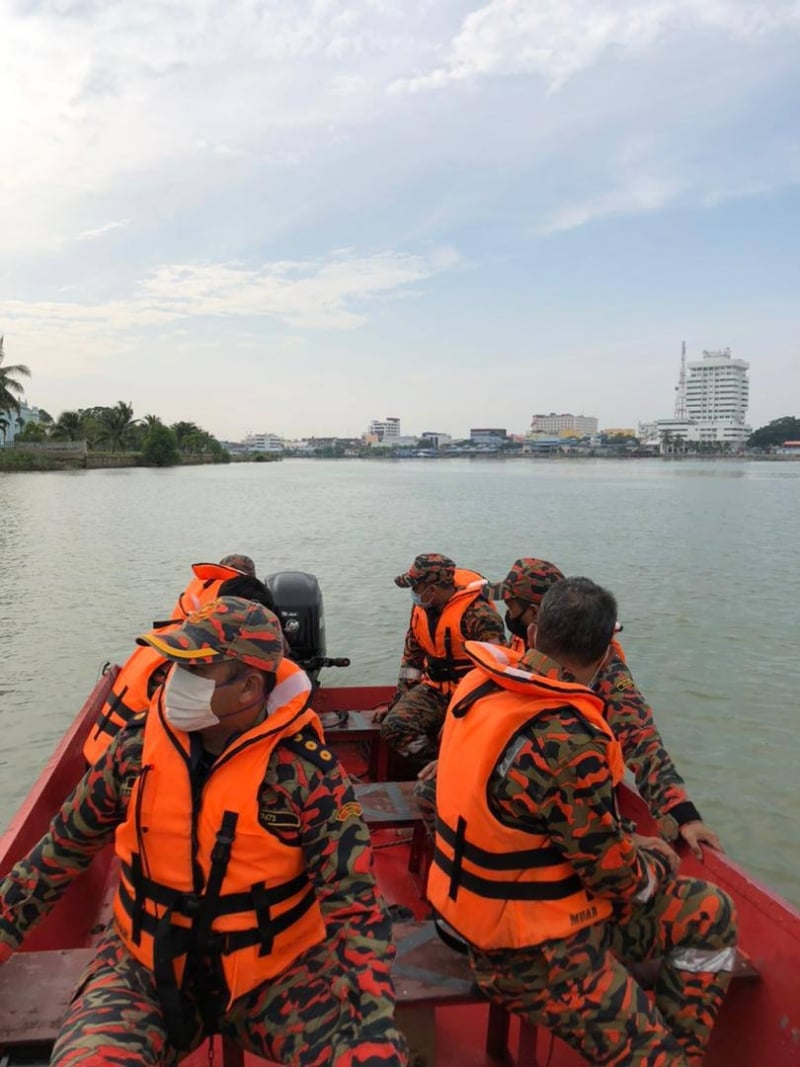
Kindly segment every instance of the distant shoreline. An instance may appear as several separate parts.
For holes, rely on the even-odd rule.
[[[338,456],[284,455],[281,460],[311,460],[323,462],[338,462],[344,460],[362,460],[370,462],[389,462],[468,460],[555,462],[596,460],[617,461],[659,460],[669,462],[701,461],[705,463],[722,462],[794,462],[800,460],[800,455],[704,455],[696,454],[674,455],[623,455],[599,454],[539,455],[527,453],[461,453],[453,454],[446,453],[427,456]],[[127,454],[59,457],[40,452],[4,451],[0,448],[0,473],[21,473],[145,467],[140,457]],[[213,461],[209,456],[186,457],[177,466],[211,465]],[[242,462],[238,457],[231,457],[233,465]],[[13,462],[6,462],[13,454]],[[248,462],[259,462],[248,458]]]

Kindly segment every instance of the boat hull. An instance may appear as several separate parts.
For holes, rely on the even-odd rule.
[[[737,904],[742,947],[757,974],[735,979],[722,1009],[707,1058],[707,1067],[799,1067],[800,1059],[800,913],[723,855],[709,850],[701,863],[687,853],[680,872],[711,880],[729,892]],[[82,746],[118,670],[114,667],[100,679],[0,841],[0,875],[31,849],[49,826],[50,819],[84,772]],[[90,949],[108,918],[115,871],[110,849],[99,855],[46,919],[27,939],[22,952]],[[482,1005],[440,1007],[436,1013],[436,1067],[479,1067],[493,1063],[484,1050],[488,1009]],[[390,901],[408,906],[418,919],[426,916],[421,875],[408,871],[409,832],[383,829],[376,834],[376,851],[376,868],[383,891]],[[386,701],[393,689],[387,687],[324,687],[314,697],[318,712],[366,711]],[[533,1067],[538,1060],[553,1067],[576,1067],[583,1062],[576,1054],[539,1030],[535,1039],[538,1049],[534,1060],[530,1032],[522,1034],[523,1058],[514,1061]],[[656,831],[643,803],[631,790],[622,787],[622,812],[636,819],[641,833]],[[362,746],[341,746],[342,759],[358,772]],[[201,1050],[185,1062],[198,1066],[208,1062],[207,1051]],[[236,1050],[224,1049],[224,1064],[242,1062]],[[517,1050],[521,1029],[514,1023],[510,1035],[511,1048]],[[264,1062],[246,1055],[245,1062]],[[333,731],[329,741],[338,748]]]

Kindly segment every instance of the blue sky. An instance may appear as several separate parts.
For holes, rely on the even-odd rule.
[[[375,417],[400,415],[404,432],[443,430],[461,436],[473,425],[497,425],[522,433],[536,411],[582,411],[613,427],[671,414],[682,340],[691,358],[725,345],[752,364],[750,421],[755,427],[784,414],[800,415],[800,129],[800,5],[794,0],[495,0],[483,4],[456,0],[224,0],[112,2],[104,0],[11,1],[0,10],[0,131],[6,151],[0,178],[0,323],[9,362],[31,366],[28,398],[51,411],[129,400],[137,413],[195,421],[223,438],[250,431],[356,435]]]

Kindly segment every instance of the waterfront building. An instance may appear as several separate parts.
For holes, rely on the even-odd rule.
[[[713,444],[732,451],[741,451],[752,431],[745,421],[749,399],[748,362],[732,358],[730,348],[719,350],[703,350],[702,360],[686,362],[685,342],[682,347],[681,364],[673,418],[656,420],[651,424],[646,424],[649,432],[644,440],[666,441],[667,450],[672,450],[675,441],[697,444]],[[643,428],[645,424],[640,424],[640,437]]]
[[[532,416],[529,436],[534,436],[538,434],[553,435],[562,435],[566,434],[578,436],[597,433],[598,427],[598,418],[564,413],[552,412],[548,414],[536,414]]]
[[[243,443],[245,450],[272,453],[282,453],[284,450],[284,443],[276,434],[267,432],[263,433],[248,433],[245,437]]]
[[[748,362],[740,359],[732,359],[730,347],[722,350],[703,350],[701,361],[692,361],[687,364],[688,375],[685,385],[685,405],[687,417],[700,426],[700,440],[712,440],[728,443],[735,447],[743,447],[752,430],[745,422],[749,399]]]
[[[0,445],[9,446],[13,444],[15,439],[22,431],[25,425],[29,422],[40,423],[40,410],[36,407],[32,407],[20,402],[19,413],[15,411],[0,411]]]
[[[389,442],[401,436],[400,417],[388,417],[384,420],[371,420],[366,434],[370,436],[375,436],[379,442]]]
[[[435,431],[425,431],[420,435],[420,439],[430,444],[433,449],[437,451],[448,446],[452,443],[452,436],[446,433]]]
[[[504,428],[470,428],[470,441],[472,444],[499,445],[506,441],[507,437],[507,430]]]

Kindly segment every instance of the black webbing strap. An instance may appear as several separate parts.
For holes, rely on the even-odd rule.
[[[134,887],[135,896],[132,904],[131,923],[131,939],[135,945],[139,945],[141,941],[142,925],[144,910],[144,897],[141,887],[143,879],[141,857],[139,852],[133,852],[131,857],[130,874],[131,883]]]
[[[450,877],[450,882],[477,896],[492,900],[521,901],[544,901],[561,900],[578,892],[583,888],[580,878],[573,874],[560,879],[534,882],[525,882],[506,880],[494,880],[463,870],[459,862],[461,857],[450,859],[438,846],[434,851],[434,864]],[[451,890],[450,896],[454,899],[454,895]]]
[[[463,717],[468,711],[478,700],[500,688],[497,682],[493,679],[489,679],[480,685],[471,693],[466,696],[462,699],[453,707],[449,711],[454,717],[459,718]]]
[[[123,698],[130,688],[126,685],[122,689],[119,695],[111,691],[107,700],[107,709],[97,722],[91,739],[95,740],[103,733],[113,738],[132,717],[138,714],[124,702]],[[114,712],[118,713],[123,720],[121,724],[111,722],[111,716]]]
[[[563,856],[554,846],[546,845],[536,848],[497,852],[493,852],[483,849],[469,841],[464,840],[461,846],[463,859],[477,866],[495,872],[545,868],[554,866],[563,862]],[[444,820],[437,816],[436,823],[436,834],[452,849],[456,849],[457,833]]]
[[[188,1049],[193,1035],[191,1024],[186,1012],[183,996],[177,983],[174,962],[175,958],[187,950],[185,944],[182,950],[178,948],[175,929],[172,925],[172,908],[167,908],[156,923],[153,941],[154,975],[159,1000],[163,1010],[165,1023],[169,1038],[178,1050]]]
[[[239,813],[225,810],[211,853],[211,863],[205,890],[201,899],[198,915],[194,925],[195,943],[196,951],[200,954],[205,954],[213,921],[217,913],[217,908],[223,883],[230,859]]]
[[[272,950],[274,936],[270,908],[270,895],[263,884],[254,884],[251,889],[260,943],[259,956],[268,955]]]
[[[448,894],[451,900],[455,900],[457,896],[459,886],[461,882],[464,849],[466,830],[466,821],[463,816],[459,816],[456,829],[454,848],[454,853],[450,875],[450,880]]]

